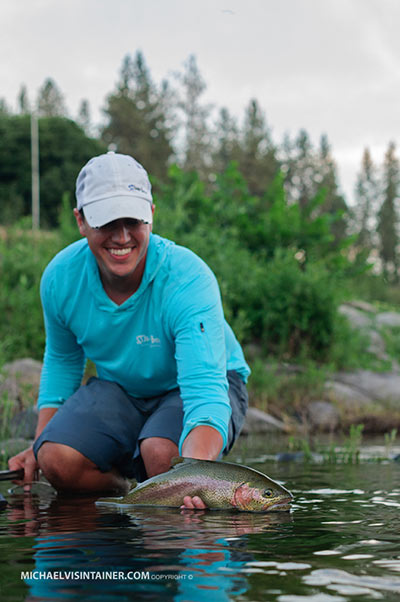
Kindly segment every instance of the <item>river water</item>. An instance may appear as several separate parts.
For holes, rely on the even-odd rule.
[[[367,447],[358,464],[303,462],[280,462],[262,451],[272,452],[270,441],[265,437],[240,442],[228,460],[241,462],[260,470],[285,485],[294,495],[293,511],[261,514],[218,511],[185,511],[166,509],[142,509],[116,510],[95,505],[93,498],[59,496],[46,484],[38,485],[32,494],[22,494],[18,488],[8,494],[10,484],[1,483],[1,491],[10,503],[0,513],[0,600],[105,600],[172,601],[177,602],[262,601],[295,602],[396,601],[400,600],[400,464],[392,460],[378,462],[374,459],[383,450],[374,444]],[[282,439],[273,445],[282,451],[287,449],[287,440]]]

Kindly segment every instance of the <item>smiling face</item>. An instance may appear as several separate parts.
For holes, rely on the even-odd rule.
[[[122,283],[132,294],[140,284],[144,270],[146,257],[152,225],[130,218],[123,218],[115,220],[99,228],[91,228],[76,208],[74,212],[81,235],[86,237],[90,248],[97,261],[103,284],[106,290],[115,287],[120,290]]]

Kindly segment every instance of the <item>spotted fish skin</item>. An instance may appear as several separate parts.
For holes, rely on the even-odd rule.
[[[173,467],[169,471],[155,476],[133,487],[127,495],[116,498],[105,498],[96,502],[100,504],[151,506],[180,507],[185,496],[199,496],[209,509],[233,509],[256,512],[277,511],[289,510],[292,494],[286,489],[262,473],[242,465],[224,462],[186,458],[176,458],[173,462]]]

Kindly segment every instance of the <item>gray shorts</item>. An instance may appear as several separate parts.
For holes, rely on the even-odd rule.
[[[80,387],[59,409],[46,426],[34,444],[35,457],[41,445],[46,441],[64,444],[77,450],[92,461],[104,472],[108,471],[113,467],[117,468],[124,476],[142,481],[147,478],[139,447],[141,440],[151,437],[161,437],[169,439],[178,445],[182,430],[183,414],[183,405],[179,389],[174,389],[159,397],[148,399],[137,399],[130,396],[116,383],[95,378],[91,378],[86,385]],[[227,445],[223,453],[228,453],[238,436],[243,425],[248,403],[247,389],[237,372],[232,370],[227,373],[229,388],[228,394],[232,410],[232,414],[229,425]]]

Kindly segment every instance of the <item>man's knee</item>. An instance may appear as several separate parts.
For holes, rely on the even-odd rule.
[[[150,437],[143,440],[140,445],[140,451],[146,470],[148,478],[149,477],[165,472],[171,467],[171,462],[172,458],[179,455],[179,451],[177,445],[169,439],[158,437]]]
[[[91,461],[78,451],[69,446],[62,444],[46,441],[40,447],[37,454],[37,459],[40,467],[44,475],[52,485],[59,489],[71,488],[85,469],[86,468],[95,466]]]

